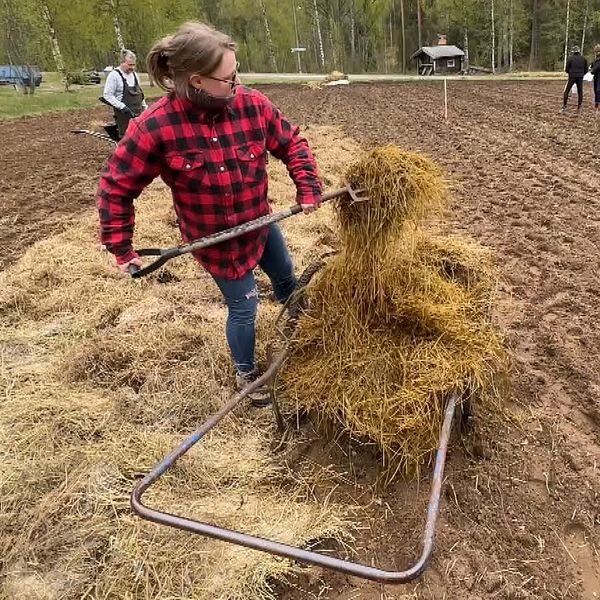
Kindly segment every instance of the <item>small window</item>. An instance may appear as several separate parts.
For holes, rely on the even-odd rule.
[[[450,68],[455,67],[455,60],[453,59],[448,59],[447,62],[447,67]]]

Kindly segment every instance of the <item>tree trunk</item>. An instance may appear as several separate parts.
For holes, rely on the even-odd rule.
[[[509,71],[513,71],[514,59],[514,0],[510,0],[509,13]]]
[[[351,55],[351,66],[352,70],[356,70],[356,29],[354,7],[354,0],[351,0],[350,5],[350,33]]]
[[[423,23],[422,22],[422,11],[421,0],[417,0],[417,14],[418,36],[418,46],[420,49],[423,45],[422,32]]]
[[[249,49],[248,43],[246,38],[244,36],[243,41],[243,45],[246,57],[248,71],[252,72],[253,68],[251,60],[251,55]]]
[[[496,71],[495,58],[495,23],[494,0],[491,0],[491,66],[492,72],[494,75]]]
[[[384,71],[387,75],[388,71],[388,55],[387,36],[385,23],[384,22],[383,29],[383,41],[384,45],[383,54]]]
[[[113,25],[117,42],[118,49],[121,53],[125,48],[124,39],[122,33],[120,25],[118,12],[118,8],[114,0],[110,0],[110,4],[112,13],[113,21]]]
[[[504,66],[508,66],[510,69],[510,55],[509,32],[509,22],[507,17],[504,23],[503,44],[503,48]]]
[[[465,15],[464,30],[464,46],[465,58],[465,62],[464,71],[468,71],[470,67],[469,48],[469,40],[468,29]]]
[[[504,40],[502,27],[500,25],[498,28],[498,41],[496,45],[496,68],[501,70],[503,63],[503,40]]]
[[[0,13],[3,17],[0,25],[3,29],[4,37],[4,48],[8,62],[10,66],[26,64],[27,70],[31,71],[27,61],[22,55],[23,43],[20,26],[14,26],[18,19],[17,15],[20,9],[20,2],[10,2],[7,0],[3,0],[2,4],[3,9]],[[29,77],[30,85],[28,86],[17,83],[14,84],[15,90],[21,90],[23,94],[34,93],[35,89],[33,78],[29,71]],[[17,66],[20,72],[22,70]]]
[[[529,71],[536,71],[539,67],[539,52],[540,34],[539,11],[539,0],[532,0],[532,16],[531,39],[531,43],[529,65]]]
[[[276,74],[278,71],[276,57],[269,24],[267,16],[266,8],[264,0],[259,0],[260,8],[262,13],[268,52],[272,71]]]
[[[569,29],[570,13],[570,0],[567,0],[566,15],[565,35],[564,52],[564,59],[563,70],[566,69],[568,54]]]
[[[337,48],[333,38],[333,24],[330,20],[329,27],[329,42],[331,47],[333,66],[333,70],[337,69],[338,59],[337,52]]]
[[[320,18],[319,14],[316,0],[313,0],[314,19],[317,35],[319,50],[319,55],[321,68],[324,69],[325,67],[325,58],[324,51],[322,34],[320,22]]]
[[[585,10],[584,15],[584,19],[582,31],[581,48],[581,53],[584,54],[585,52],[585,43],[587,26],[588,22],[589,12],[589,0],[586,0]]]
[[[498,44],[498,53],[497,68],[502,69],[508,65],[508,22],[507,17],[503,17],[502,24],[501,35]]]
[[[44,1],[41,6],[42,10],[42,15],[47,27],[48,32],[50,39],[51,49],[53,57],[57,70],[61,75],[63,79],[63,83],[65,87],[65,91],[68,91],[69,87],[69,82],[63,58],[51,15],[47,4]]]
[[[240,47],[239,52],[242,56],[242,49],[244,58],[239,61],[245,60],[244,70],[250,72],[254,71],[252,62],[251,58],[251,54],[249,50],[248,37],[248,33],[245,28],[241,31],[240,40]]]
[[[400,0],[401,20],[402,42],[402,73],[406,73],[406,36],[405,21],[404,0]]]
[[[299,38],[297,21],[295,0],[292,0],[293,13],[295,33],[296,47],[297,49],[299,46]],[[297,61],[298,73],[302,73],[302,68],[300,52],[296,50]]]

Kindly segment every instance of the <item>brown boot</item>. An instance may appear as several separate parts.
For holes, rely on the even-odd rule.
[[[268,385],[263,384],[259,388],[248,394],[253,406],[258,407],[265,407],[270,406],[272,402],[270,392]],[[257,379],[263,374],[255,367],[251,372],[236,373],[236,383],[238,391],[242,391]]]

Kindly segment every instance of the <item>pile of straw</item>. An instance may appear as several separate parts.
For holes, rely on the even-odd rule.
[[[438,441],[445,401],[453,390],[482,400],[493,395],[495,375],[504,369],[505,362],[502,338],[488,320],[495,282],[489,255],[476,245],[426,234],[417,224],[430,215],[441,210],[449,191],[438,167],[427,158],[389,146],[375,150],[363,160],[347,169],[346,180],[355,188],[365,189],[370,199],[358,202],[347,196],[336,206],[343,251],[328,263],[309,289],[310,309],[300,321],[292,357],[280,377],[282,395],[301,408],[310,411],[329,431],[348,433],[353,439],[376,444],[380,448],[388,482],[397,473],[415,474],[430,459]]]
[[[325,78],[325,82],[334,82],[348,79],[347,75],[339,71],[335,70],[327,74]]]

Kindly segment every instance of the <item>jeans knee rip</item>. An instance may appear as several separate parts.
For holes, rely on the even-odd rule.
[[[245,299],[249,300],[250,299],[254,298],[258,298],[258,291],[257,287],[255,287],[245,295]]]

